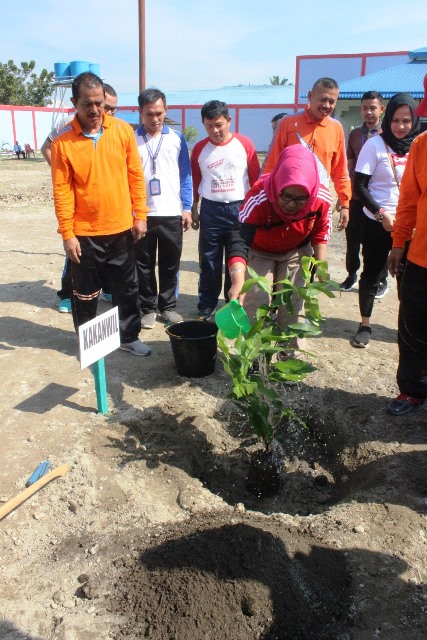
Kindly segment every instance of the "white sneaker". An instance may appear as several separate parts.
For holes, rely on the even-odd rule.
[[[130,343],[123,343],[120,345],[120,349],[131,353],[137,356],[147,356],[151,354],[151,348],[141,341],[142,340],[137,339],[137,340]]]

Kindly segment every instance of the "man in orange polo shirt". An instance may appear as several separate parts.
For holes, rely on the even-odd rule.
[[[328,78],[321,78],[314,83],[312,90],[308,94],[309,103],[303,113],[283,118],[278,127],[272,144],[262,169],[262,173],[270,173],[274,167],[283,149],[294,144],[302,144],[311,150],[316,157],[321,180],[324,184],[328,184],[328,179],[332,179],[338,198],[340,213],[338,229],[342,230],[347,226],[349,217],[349,205],[351,194],[351,184],[348,173],[344,134],[342,126],[338,121],[331,118],[339,95],[339,87],[335,80]]]
[[[133,131],[129,125],[104,113],[105,93],[102,79],[91,73],[82,73],[72,83],[72,102],[76,110],[76,115],[72,122],[59,132],[52,145],[52,174],[55,208],[66,255],[72,262],[72,311],[75,328],[96,317],[98,296],[104,283],[109,282],[114,304],[118,306],[120,327],[121,349],[138,356],[150,355],[151,349],[138,339],[141,326],[138,301],[138,286],[133,243],[145,235],[147,214],[145,181]]]

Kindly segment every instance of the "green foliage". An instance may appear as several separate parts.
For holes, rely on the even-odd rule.
[[[51,103],[50,97],[52,93],[52,85],[54,72],[49,72],[44,68],[39,75],[34,73],[35,61],[25,62],[21,62],[20,67],[16,66],[13,60],[9,60],[6,64],[0,62],[0,104],[11,105],[17,105],[46,106]]]
[[[284,416],[291,417],[304,424],[291,408],[286,406],[277,383],[291,382],[296,383],[302,380],[315,369],[313,365],[301,359],[278,360],[273,362],[273,358],[276,354],[296,350],[288,344],[297,337],[315,336],[320,334],[323,320],[319,307],[318,296],[321,293],[334,298],[332,290],[340,287],[329,279],[326,262],[303,256],[301,264],[302,272],[305,283],[302,287],[296,287],[287,278],[273,285],[265,278],[257,275],[252,269],[248,268],[249,278],[242,287],[242,293],[246,293],[255,285],[268,294],[270,303],[258,308],[255,321],[247,335],[240,334],[232,345],[226,340],[222,331],[218,331],[218,343],[225,372],[230,376],[232,383],[232,391],[229,396],[244,412],[253,431],[268,450],[273,439],[275,427]],[[280,328],[275,320],[279,306],[285,305],[290,314],[294,313],[292,298],[295,294],[304,301],[304,315],[299,322]],[[315,266],[318,281],[311,282],[312,270]],[[278,284],[282,290],[274,291]],[[257,364],[260,371],[253,371]]]
[[[288,84],[288,80],[289,79],[285,78],[280,79],[280,76],[276,75],[272,75],[274,76],[270,77],[270,81],[271,85],[278,86],[283,86]]]
[[[198,136],[198,132],[195,126],[188,126],[183,129],[182,132],[186,141],[191,149],[194,144],[197,140]]]

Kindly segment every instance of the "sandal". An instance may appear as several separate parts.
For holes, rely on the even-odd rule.
[[[413,397],[405,393],[401,393],[395,399],[390,402],[387,409],[390,414],[395,416],[399,416],[404,415],[408,413],[418,405],[422,404],[425,400],[422,398]]]
[[[352,346],[356,348],[368,348],[371,336],[371,327],[359,325],[359,328],[356,334],[353,338],[351,342]]]

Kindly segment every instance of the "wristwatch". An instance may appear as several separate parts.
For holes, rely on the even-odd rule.
[[[376,220],[378,221],[382,221],[386,212],[384,208],[380,208],[378,212],[373,214]]]

